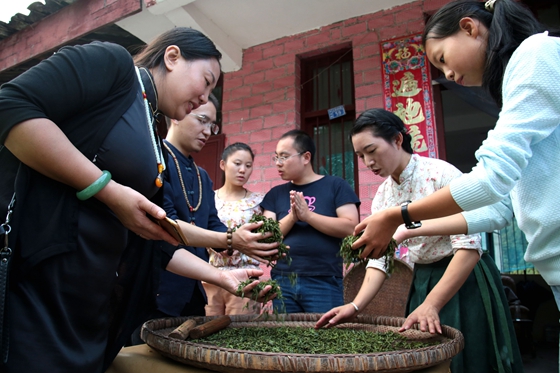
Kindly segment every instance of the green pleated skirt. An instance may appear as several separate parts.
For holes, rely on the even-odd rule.
[[[517,342],[508,304],[501,280],[500,274],[492,258],[488,255],[484,254],[471,273],[465,283],[455,295],[442,309],[439,314],[441,324],[448,325],[461,331],[465,339],[465,347],[463,351],[453,358],[451,365],[451,373],[476,373],[497,372],[502,373],[523,372],[523,365]],[[452,257],[448,257],[435,263],[429,264],[415,264],[413,281],[409,295],[407,307],[407,315],[417,308],[425,300],[427,295],[437,284],[443,275]]]

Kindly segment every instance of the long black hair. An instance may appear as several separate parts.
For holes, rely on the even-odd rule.
[[[488,91],[500,108],[502,104],[502,80],[508,62],[515,49],[529,36],[545,31],[546,27],[537,21],[531,11],[518,2],[511,0],[496,0],[492,9],[485,9],[485,2],[460,0],[448,3],[436,12],[427,22],[422,37],[422,41],[424,45],[428,39],[442,39],[453,35],[459,31],[460,27],[459,23],[462,18],[469,17],[480,21],[488,30],[485,67],[483,75],[482,87]],[[551,35],[556,35],[558,31],[551,31]]]
[[[396,115],[384,109],[369,109],[364,112],[357,118],[353,127],[350,132],[350,139],[357,134],[369,130],[374,136],[382,138],[388,143],[390,143],[397,138],[399,134],[403,134],[403,141],[402,146],[405,151],[410,154],[413,154],[412,145],[412,137],[408,132],[402,120]]]
[[[165,69],[164,60],[165,51],[168,46],[175,45],[180,49],[182,57],[189,61],[209,59],[214,58],[219,62],[222,56],[214,44],[209,38],[199,31],[188,27],[176,27],[161,34],[151,42],[145,46],[143,50],[134,57],[134,61],[137,66],[149,69],[156,68]]]
[[[216,96],[212,93],[210,93],[208,97],[208,102],[212,103],[215,106],[217,113],[220,109],[220,104]]]

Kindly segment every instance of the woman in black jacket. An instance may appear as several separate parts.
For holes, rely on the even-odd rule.
[[[210,40],[198,31],[187,28],[174,28],[150,43],[134,60],[124,48],[114,44],[95,42],[87,45],[63,48],[48,59],[3,86],[0,92],[0,143],[6,146],[0,150],[0,173],[2,177],[2,205],[6,207],[15,190],[16,202],[10,225],[12,229],[8,236],[9,246],[13,249],[2,338],[9,334],[9,355],[5,339],[1,339],[4,365],[0,365],[2,372],[104,372],[133,330],[152,310],[158,270],[161,266],[173,272],[213,283],[235,292],[238,282],[262,273],[258,270],[242,270],[229,275],[192,256],[163,249],[162,240],[176,245],[177,241],[150,219],[162,219],[166,215],[162,207],[162,174],[165,170],[165,159],[155,125],[158,113],[179,120],[206,101],[219,78],[221,54]],[[192,244],[227,248],[227,233],[209,232],[184,224],[185,233]],[[231,244],[237,248],[258,247],[273,254],[275,245],[256,244],[262,236],[251,234],[249,226],[234,233]]]

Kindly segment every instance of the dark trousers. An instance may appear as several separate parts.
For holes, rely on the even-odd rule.
[[[157,310],[151,315],[149,319],[155,319],[171,317],[184,316],[205,316],[205,307],[206,301],[204,296],[200,290],[198,286],[195,287],[190,303],[186,303],[180,315],[169,315]],[[140,338],[140,335],[142,325],[139,325],[136,329],[131,336],[130,340],[127,346],[132,346],[146,343]]]

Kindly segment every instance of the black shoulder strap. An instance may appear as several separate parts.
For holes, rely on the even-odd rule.
[[[12,249],[9,247],[8,238],[11,228],[10,224],[11,216],[15,203],[16,197],[14,192],[11,200],[7,208],[7,214],[5,220],[0,226],[0,327],[0,355],[1,361],[4,365],[7,361],[9,349],[9,332],[8,309],[7,305],[8,301],[8,286],[10,263],[12,259]]]

